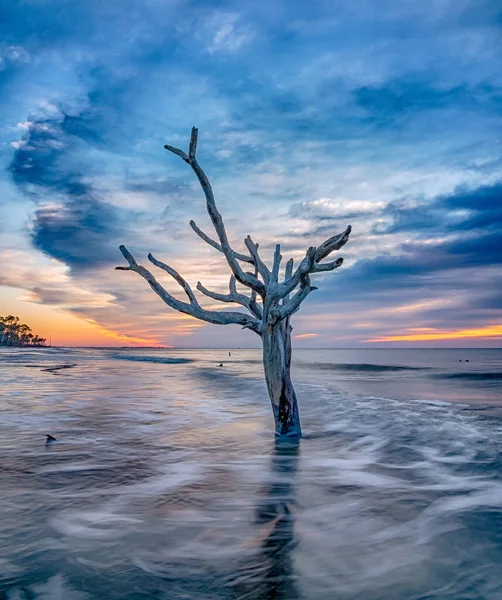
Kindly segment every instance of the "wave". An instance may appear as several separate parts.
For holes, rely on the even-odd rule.
[[[502,372],[457,372],[453,373],[442,374],[438,376],[445,379],[460,379],[474,381],[498,380],[502,380]]]
[[[392,365],[381,365],[366,363],[303,363],[302,366],[306,366],[326,370],[356,371],[361,372],[385,372],[408,371],[414,371],[427,369],[429,367],[416,367]]]
[[[168,357],[150,356],[128,355],[119,354],[115,354],[110,356],[110,358],[121,360],[125,360],[139,362],[145,362],[163,364],[184,364],[188,363],[193,362],[193,359],[183,358]]]

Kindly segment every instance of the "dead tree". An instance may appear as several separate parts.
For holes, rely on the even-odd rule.
[[[330,262],[322,262],[328,255],[338,250],[348,241],[351,230],[350,224],[343,233],[332,236],[317,247],[310,247],[295,270],[292,257],[286,262],[284,280],[279,281],[279,274],[282,257],[279,243],[275,249],[272,268],[268,268],[259,255],[258,246],[248,235],[244,242],[249,254],[241,254],[231,248],[221,215],[217,209],[212,188],[206,175],[196,160],[198,129],[192,128],[188,154],[177,148],[165,144],[166,149],[182,158],[193,170],[205,195],[207,210],[217,235],[217,241],[208,236],[192,220],[190,224],[195,233],[211,246],[223,254],[231,271],[228,295],[207,290],[199,281],[196,288],[203,294],[220,302],[240,304],[248,312],[208,310],[202,307],[190,285],[176,270],[149,254],[148,259],[157,267],[167,272],[183,289],[188,298],[188,302],[179,300],[172,295],[158,282],[150,271],[138,264],[132,254],[121,244],[120,250],[130,266],[116,269],[134,271],[143,277],[158,296],[171,308],[210,323],[226,325],[235,324],[251,330],[261,337],[263,348],[263,362],[266,381],[274,415],[276,435],[281,436],[302,437],[297,399],[290,376],[291,358],[291,316],[298,311],[302,302],[316,288],[311,285],[311,275],[334,270],[343,265],[342,257]],[[250,290],[248,295],[237,290],[237,282]],[[251,270],[244,270],[243,265],[250,266]]]

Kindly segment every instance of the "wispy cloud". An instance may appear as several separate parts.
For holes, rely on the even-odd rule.
[[[191,217],[206,228],[208,221],[200,191],[187,166],[162,150],[165,142],[186,146],[191,125],[200,126],[200,160],[208,171],[233,244],[243,251],[242,241],[249,232],[260,244],[264,255],[270,260],[276,241],[282,241],[283,254],[300,260],[309,245],[318,244],[351,223],[355,231],[344,251],[345,263],[338,273],[318,276],[319,288],[296,316],[300,340],[311,338],[311,344],[365,344],[364,340],[491,330],[501,319],[502,212],[501,208],[502,154],[499,130],[502,95],[499,6],[492,1],[398,3],[344,3],[238,2],[229,7],[177,1],[141,3],[137,0],[62,3],[29,1],[30,19],[25,20],[26,5],[11,3],[4,12],[5,38],[0,48],[0,153],[5,168],[0,174],[0,252],[15,263],[2,271],[2,288],[19,290],[26,306],[35,304],[70,313],[118,334],[172,344],[211,345],[215,329],[170,312],[140,281],[112,270],[122,260],[116,246],[124,242],[141,258],[151,251],[176,266],[194,285],[198,279],[217,290],[227,289],[228,275],[224,260],[194,236],[187,224]],[[217,336],[222,345],[254,343],[248,333],[227,327]],[[479,338],[495,345],[498,338],[479,333]],[[430,337],[444,343],[465,338]]]

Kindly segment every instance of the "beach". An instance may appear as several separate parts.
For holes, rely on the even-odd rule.
[[[335,598],[343,600],[461,599],[498,600],[502,595],[502,350],[466,349],[442,350],[295,350],[292,374],[299,400],[304,437],[298,449],[279,447],[274,443],[272,415],[263,377],[260,351],[240,349],[1,349],[0,354],[0,506],[0,597],[11,599],[90,599]],[[46,444],[47,433],[57,439]]]

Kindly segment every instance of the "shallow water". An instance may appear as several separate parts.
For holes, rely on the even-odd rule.
[[[52,600],[95,599],[252,599],[273,598],[389,600],[411,599],[500,600],[502,590],[502,350],[312,350],[295,352],[294,372],[305,436],[300,448],[274,446],[272,421],[257,350],[210,350],[54,349],[0,351],[0,598]],[[58,441],[45,445],[45,434],[52,434]]]

